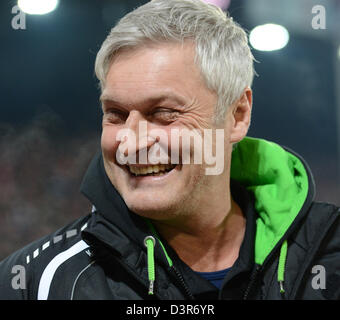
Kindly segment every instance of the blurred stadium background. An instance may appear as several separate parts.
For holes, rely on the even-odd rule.
[[[146,1],[138,0],[61,0],[54,11],[44,15],[25,14],[26,29],[13,29],[12,23],[15,16],[11,9],[18,3],[14,0],[0,2],[0,84],[0,259],[30,242],[53,231],[76,218],[89,212],[91,206],[79,192],[80,182],[90,160],[99,147],[101,124],[101,113],[98,101],[99,93],[93,69],[96,53],[111,27],[125,14]],[[254,95],[253,117],[249,135],[274,141],[293,149],[305,158],[313,171],[317,188],[317,200],[328,201],[340,206],[340,1],[334,0],[215,0],[211,0],[229,11],[231,16],[249,31],[258,25],[273,23],[284,26],[289,31],[289,41],[285,47],[274,51],[252,50],[258,62],[255,67],[259,76],[255,78],[253,87]],[[326,12],[325,29],[312,28],[312,7],[322,5]]]

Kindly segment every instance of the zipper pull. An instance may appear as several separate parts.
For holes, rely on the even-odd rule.
[[[284,294],[285,292],[283,285],[283,281],[279,281],[280,291],[281,294]]]
[[[279,283],[280,289],[280,293],[283,295],[285,292],[283,284],[284,284],[285,265],[286,263],[288,247],[288,243],[287,240],[284,240],[281,246],[279,258],[278,270],[277,272],[278,274],[277,279]]]
[[[155,238],[151,236],[147,236],[144,240],[144,245],[146,246],[147,250],[147,263],[148,271],[149,287],[148,294],[153,296],[154,292],[155,270],[154,253],[154,248],[156,243]]]

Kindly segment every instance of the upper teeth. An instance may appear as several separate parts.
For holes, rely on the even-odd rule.
[[[175,165],[167,164],[162,164],[158,165],[152,165],[141,167],[132,166],[128,166],[130,171],[131,172],[136,175],[156,173],[164,171],[171,169],[175,167]]]

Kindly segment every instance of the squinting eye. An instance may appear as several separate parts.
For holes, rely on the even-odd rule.
[[[176,110],[164,109],[157,109],[159,110],[155,110],[152,115],[153,115],[153,117],[166,120],[173,120],[178,116],[178,112]]]
[[[110,109],[106,111],[103,116],[107,121],[114,123],[118,123],[125,122],[127,118],[127,115],[121,111],[120,110]]]

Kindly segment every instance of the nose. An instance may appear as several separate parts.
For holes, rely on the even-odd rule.
[[[125,124],[125,128],[130,130],[127,131],[135,133],[127,136],[124,142],[127,147],[123,153],[125,157],[130,156],[134,154],[138,155],[143,152],[147,152],[147,151],[156,141],[155,139],[148,136],[148,123],[147,121],[140,112],[136,110],[131,110]]]
[[[145,119],[141,113],[139,111],[135,110],[131,110],[129,113],[129,115],[126,120],[125,123],[125,127],[134,131],[137,133],[139,127],[139,123],[144,120],[145,122]]]

